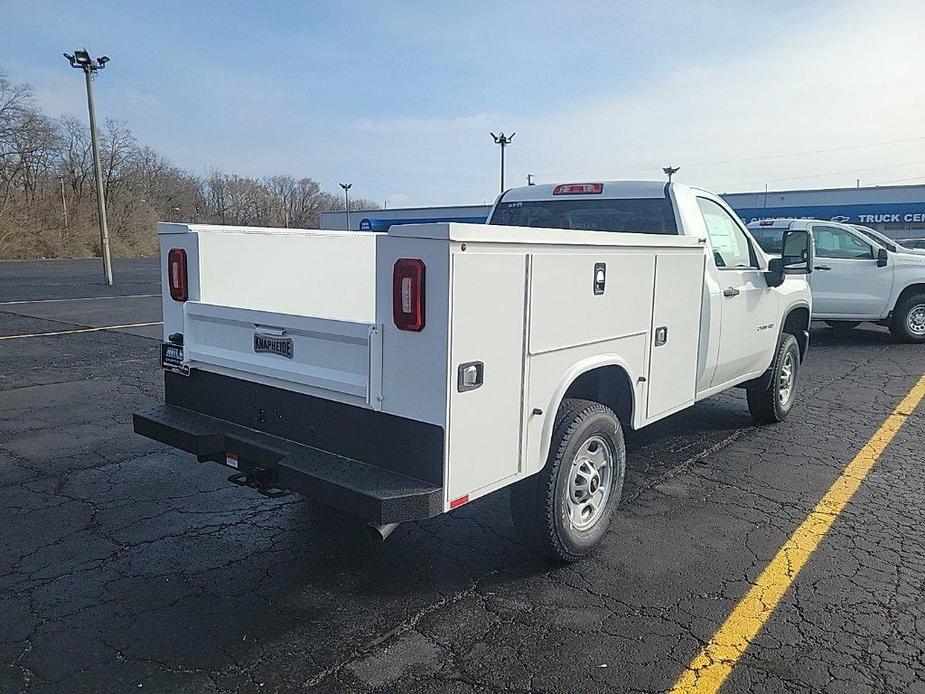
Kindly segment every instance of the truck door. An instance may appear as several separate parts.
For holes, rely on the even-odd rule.
[[[449,405],[447,500],[451,501],[516,474],[520,464],[520,450],[523,374],[526,262],[524,254],[481,252],[471,249],[452,254],[452,335]]]
[[[717,364],[711,385],[718,386],[750,373],[762,371],[770,364],[779,331],[777,295],[770,291],[751,241],[737,220],[723,206],[708,198],[698,197],[697,201],[702,214],[711,247],[714,277],[718,283],[718,289],[710,298],[721,303],[721,319],[720,342]]]
[[[881,318],[886,313],[893,282],[893,263],[883,267],[878,267],[875,247],[859,236],[839,227],[823,225],[814,225],[816,256],[814,271],[809,277],[813,298],[813,314],[817,317]]]

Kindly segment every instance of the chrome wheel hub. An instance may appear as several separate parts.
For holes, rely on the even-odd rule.
[[[925,335],[925,304],[921,304],[913,307],[908,314],[906,321],[909,332],[914,335],[919,336]]]
[[[586,440],[574,457],[570,467],[567,503],[567,511],[571,524],[575,529],[584,530],[594,525],[602,515],[609,499],[611,488],[613,464],[613,454],[608,443],[601,436],[593,436]]]
[[[779,377],[778,390],[779,401],[781,405],[786,406],[790,401],[793,394],[796,372],[796,361],[792,352],[787,352],[784,358]]]

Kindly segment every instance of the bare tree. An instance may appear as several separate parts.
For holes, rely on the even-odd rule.
[[[280,174],[256,179],[212,170],[205,178],[180,169],[149,146],[140,145],[126,123],[108,119],[101,138],[102,177],[110,224],[112,249],[116,255],[144,255],[158,252],[155,222],[180,220],[256,226],[318,227],[321,211],[342,208],[342,197],[324,191],[315,179]],[[0,71],[0,258],[83,256],[99,254],[92,155],[88,128],[81,120],[69,116],[53,121],[44,116],[34,102],[32,90],[27,84],[16,84]],[[371,200],[351,200],[351,209],[375,207]],[[66,205],[68,222],[64,222]]]

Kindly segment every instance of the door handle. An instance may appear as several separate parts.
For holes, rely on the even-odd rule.
[[[729,287],[723,291],[723,297],[734,297],[740,295],[740,290],[733,287]]]
[[[814,270],[825,271],[831,270],[831,266],[823,266],[819,265],[821,266],[816,266],[815,265]]]
[[[480,361],[475,361],[471,362],[463,363],[458,366],[458,377],[457,388],[458,392],[465,392],[479,388],[483,385],[484,373],[484,363]]]

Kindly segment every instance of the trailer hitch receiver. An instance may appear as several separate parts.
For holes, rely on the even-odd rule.
[[[287,490],[281,488],[277,485],[278,477],[277,471],[271,469],[255,467],[245,472],[241,472],[233,474],[228,477],[228,481],[241,486],[246,486],[254,489],[262,495],[271,498],[278,498],[290,494]]]

